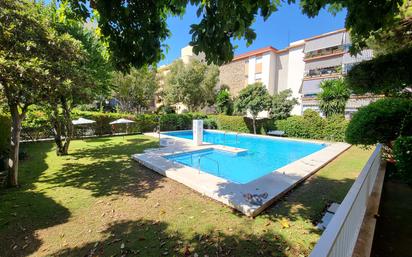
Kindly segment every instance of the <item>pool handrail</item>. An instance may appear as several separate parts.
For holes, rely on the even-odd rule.
[[[214,162],[217,164],[218,172],[218,177],[220,174],[220,166],[218,161],[206,156],[207,155],[201,155],[198,160],[198,170],[200,175],[200,166],[201,162],[200,164],[202,158],[205,158]]]

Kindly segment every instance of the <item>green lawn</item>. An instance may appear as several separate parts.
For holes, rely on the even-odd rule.
[[[143,167],[130,159],[130,155],[156,145],[155,139],[143,136],[128,136],[74,141],[71,146],[71,155],[64,157],[56,157],[52,143],[34,143],[21,146],[30,156],[21,163],[20,180],[22,187],[17,189],[0,190],[0,256],[119,256],[123,255],[158,256],[206,256],[307,256],[320,236],[313,223],[320,219],[322,212],[328,203],[341,201],[369,156],[370,152],[353,147],[256,218],[251,219],[217,202],[202,196],[188,188]]]

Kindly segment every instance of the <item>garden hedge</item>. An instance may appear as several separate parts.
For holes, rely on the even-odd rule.
[[[231,131],[246,133],[253,133],[253,128],[252,119],[242,116],[238,116],[216,115],[208,115],[208,118],[216,123],[216,128],[220,130],[224,130]],[[258,134],[265,134],[269,130],[275,129],[275,125],[273,119],[259,119],[256,124]]]
[[[305,111],[303,116],[292,116],[286,119],[276,121],[276,126],[278,130],[283,130],[289,136],[294,137],[325,140],[332,141],[344,141],[345,136],[345,132],[348,125],[348,121],[341,115],[337,115],[326,118],[321,118],[316,111],[309,109]]]
[[[377,143],[382,143],[390,146],[400,135],[407,136],[412,136],[412,100],[405,98],[384,98],[370,104],[361,108],[354,114],[346,132],[346,141],[352,144],[367,145],[373,145]]]
[[[143,114],[139,115],[115,113],[107,113],[84,111],[74,110],[72,113],[72,119],[77,119],[81,117],[96,121],[95,123],[87,127],[92,129],[94,135],[105,135],[113,133],[112,127],[109,123],[117,119],[124,118],[135,121],[135,123],[128,125],[128,133],[145,132],[151,132],[158,126],[158,115],[152,114]],[[25,140],[33,140],[52,137],[52,128],[49,121],[47,113],[35,107],[29,110],[23,123],[22,138]],[[207,119],[206,115],[198,113],[191,113],[187,114],[166,114],[161,116],[161,130],[163,131],[192,129],[192,119]],[[118,124],[114,126],[115,132],[125,132],[127,126]],[[75,127],[75,135],[79,135],[82,134],[82,127]]]
[[[400,176],[403,180],[409,184],[412,184],[412,168],[411,170],[412,164],[412,136],[401,136],[395,141],[393,150],[393,154],[396,161],[396,166],[398,170]]]
[[[271,119],[261,119],[257,121],[257,132],[265,135],[267,131],[275,129],[284,130],[288,136],[306,138],[343,141],[346,127],[348,123],[343,116],[333,116],[327,119],[322,118],[314,111],[309,110],[305,112],[304,116],[293,116],[283,120],[275,121]],[[240,116],[214,115],[207,115],[199,113],[189,113],[185,114],[167,114],[161,115],[161,131],[182,130],[191,129],[193,119],[203,119],[205,128],[239,132],[244,133],[253,133],[252,120],[246,117]],[[92,126],[95,135],[106,135],[112,133],[111,121],[121,118],[125,118],[136,121],[128,126],[128,133],[143,132],[151,132],[158,126],[158,115],[154,114],[144,114],[138,115],[114,113],[104,113],[74,110],[72,116],[73,120],[81,117],[97,121]],[[23,124],[23,131],[22,135],[23,139],[33,139],[48,138],[52,137],[51,130],[47,115],[43,110],[34,109],[29,111],[26,119]],[[118,125],[115,132],[125,132],[125,126]],[[80,130],[76,128],[76,133],[79,134]]]

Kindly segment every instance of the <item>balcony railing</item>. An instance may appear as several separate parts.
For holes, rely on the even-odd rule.
[[[334,47],[326,48],[314,51],[309,52],[305,54],[305,59],[308,59],[317,57],[322,56],[329,55],[337,53],[342,53],[345,51],[344,46],[338,46]]]
[[[342,67],[340,66],[334,66],[336,67],[332,67],[317,69],[310,70],[306,72],[305,72],[304,76],[305,78],[318,77],[334,75],[338,75],[342,74]]]

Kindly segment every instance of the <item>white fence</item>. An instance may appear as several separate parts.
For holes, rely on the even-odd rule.
[[[311,253],[310,257],[348,257],[352,255],[365,214],[369,197],[372,191],[380,168],[381,158],[381,145],[378,145],[347,194],[334,216]]]

